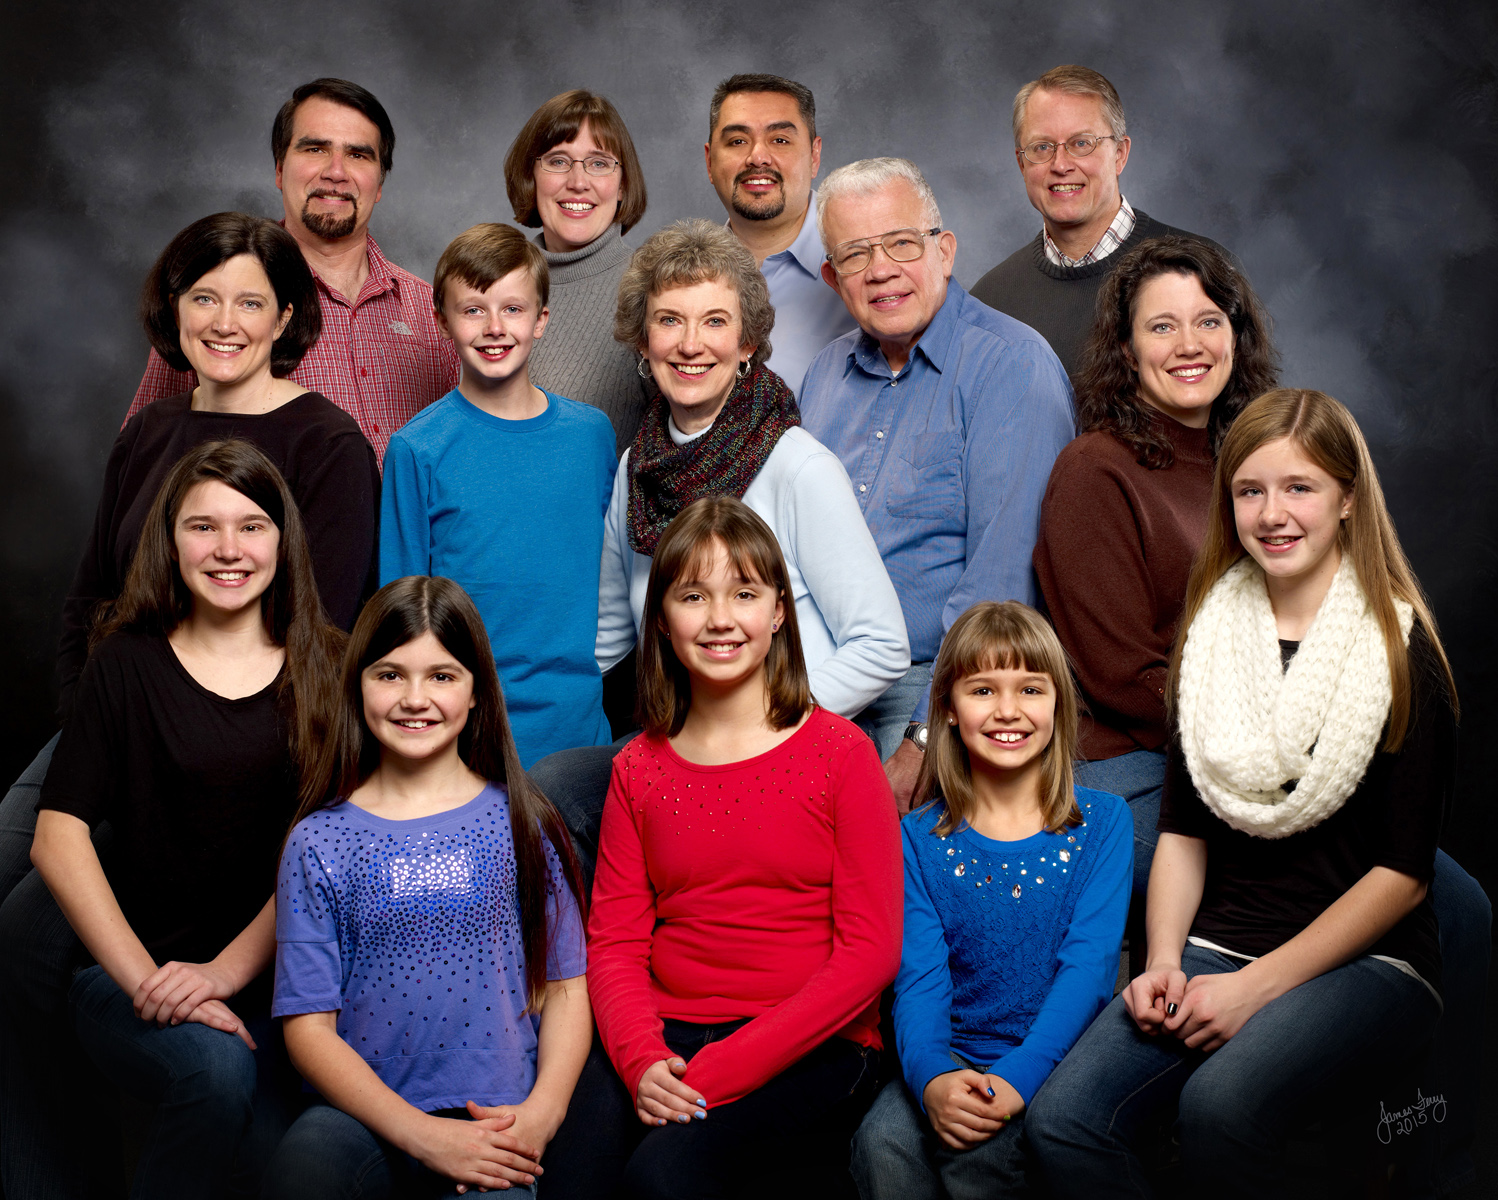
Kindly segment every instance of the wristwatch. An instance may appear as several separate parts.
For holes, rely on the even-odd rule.
[[[928,735],[928,725],[923,722],[911,722],[904,733],[904,738],[913,742],[917,749],[924,753],[927,747]]]

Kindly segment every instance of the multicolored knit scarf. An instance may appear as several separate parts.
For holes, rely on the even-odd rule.
[[[736,385],[709,431],[683,446],[675,445],[668,431],[669,405],[662,395],[650,403],[630,450],[627,530],[632,550],[652,557],[666,526],[691,502],[705,495],[728,495],[741,498],[786,430],[802,422],[793,391],[773,372],[761,365]]]

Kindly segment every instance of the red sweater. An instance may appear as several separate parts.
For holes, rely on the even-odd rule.
[[[851,722],[818,708],[804,726],[778,747],[751,759],[715,767],[686,762],[661,738],[641,735],[616,756],[604,815],[589,924],[589,988],[602,1041],[632,1097],[647,1067],[674,1054],[663,1040],[662,1017],[704,1024],[751,1018],[740,1030],[698,1052],[684,1077],[713,1106],[731,1103],[755,1090],[834,1034],[879,1048],[878,999],[899,968],[902,909],[901,853],[894,801],[873,744]]]

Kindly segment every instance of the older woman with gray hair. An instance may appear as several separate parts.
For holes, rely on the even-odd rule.
[[[815,703],[846,718],[862,711],[909,668],[909,652],[903,613],[844,469],[835,456],[801,428],[800,410],[788,385],[765,366],[774,316],[766,285],[750,254],[730,231],[704,219],[676,223],[651,237],[636,252],[621,282],[614,337],[638,352],[637,370],[657,388],[633,443],[621,460],[605,522],[596,658],[605,673],[626,658],[637,640],[653,553],[665,528],[689,503],[707,494],[739,497],[771,526],[784,555]],[[549,756],[532,767],[531,775],[563,813],[590,873],[614,747],[588,747]]]
[[[841,463],[803,429],[795,397],[785,383],[766,367],[774,312],[763,277],[746,249],[729,230],[704,220],[678,222],[648,239],[636,252],[620,286],[614,338],[640,353],[638,370],[660,389],[621,463],[606,519],[596,658],[606,672],[635,646],[654,546],[674,516],[704,494],[741,498],[771,526],[786,558],[813,693],[820,706],[850,718],[874,700],[909,667],[908,645],[901,608]]]

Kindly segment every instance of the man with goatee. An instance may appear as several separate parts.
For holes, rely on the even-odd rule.
[[[298,87],[276,116],[271,135],[276,185],[283,195],[284,225],[297,241],[316,280],[322,313],[322,334],[291,375],[298,384],[324,395],[353,416],[381,459],[391,435],[419,410],[451,390],[457,382],[457,361],[450,343],[438,335],[429,284],[386,260],[367,228],[393,160],[394,132],[384,106],[365,88],[342,79],[322,78]],[[175,372],[153,351],[127,418],[152,401],[194,389],[197,381],[191,372]]]
[[[816,195],[810,187],[820,168],[821,140],[816,134],[815,105],[811,91],[800,83],[770,74],[736,74],[718,85],[710,104],[710,137],[704,148],[709,179],[729,214],[728,225],[754,256],[765,278],[776,315],[771,337],[773,352],[767,363],[799,397],[806,368],[824,345],[856,327],[839,297],[821,281],[822,246],[816,230]]]

